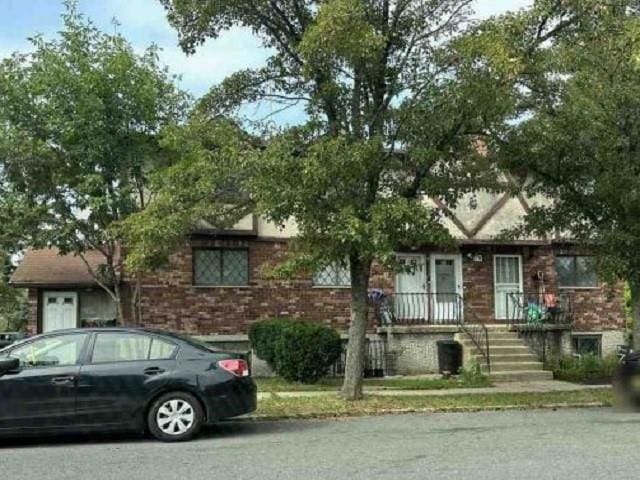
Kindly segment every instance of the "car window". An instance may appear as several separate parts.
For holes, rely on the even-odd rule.
[[[92,356],[92,363],[117,362],[148,360],[152,338],[146,335],[114,332],[109,333],[99,333],[97,334]]]
[[[36,367],[73,365],[77,364],[85,341],[87,337],[86,333],[77,334],[62,335],[33,341],[16,348],[11,351],[9,355],[10,357],[19,359],[21,366],[25,368]]]
[[[157,360],[168,359],[172,357],[177,347],[176,345],[170,342],[154,338],[152,342],[149,360]]]

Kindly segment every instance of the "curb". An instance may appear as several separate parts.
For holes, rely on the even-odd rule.
[[[358,413],[333,413],[329,412],[280,415],[250,415],[232,420],[234,422],[259,422],[293,420],[323,420],[349,418],[357,418],[367,416],[398,415],[417,413],[470,413],[486,411],[507,411],[540,410],[576,409],[587,408],[604,408],[613,406],[607,402],[576,402],[574,403],[558,403],[523,405],[506,405],[467,407],[437,407],[415,408],[389,409],[382,409],[373,411],[365,411]]]

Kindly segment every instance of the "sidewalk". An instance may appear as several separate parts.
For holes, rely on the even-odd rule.
[[[493,387],[471,388],[458,388],[434,390],[397,390],[378,388],[365,389],[365,395],[378,396],[448,396],[508,393],[546,393],[580,391],[598,389],[610,389],[612,385],[584,385],[554,380],[549,381],[496,383]],[[324,391],[268,392],[258,392],[258,399],[281,398],[293,398],[335,396],[337,391],[330,390]]]

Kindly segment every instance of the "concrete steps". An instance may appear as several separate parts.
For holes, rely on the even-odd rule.
[[[523,382],[530,381],[553,380],[552,372],[544,370],[542,364],[531,350],[515,332],[509,332],[503,327],[493,327],[488,329],[491,366],[490,378],[497,382],[505,382],[516,381]],[[458,338],[466,352],[465,358],[469,360],[477,360],[482,366],[483,372],[487,370],[484,364],[484,358],[468,335],[461,334]]]

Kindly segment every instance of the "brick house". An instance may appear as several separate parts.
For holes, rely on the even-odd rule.
[[[459,337],[470,351],[484,349],[495,365],[519,361],[538,360],[550,352],[560,354],[592,352],[599,355],[613,352],[624,340],[625,317],[622,285],[605,285],[598,280],[590,258],[570,243],[546,239],[498,240],[500,232],[521,220],[536,199],[478,192],[473,201],[466,199],[454,210],[447,210],[443,221],[457,240],[457,249],[445,252],[426,247],[398,252],[398,260],[411,268],[396,272],[375,265],[370,287],[384,291],[384,300],[374,305],[370,329],[371,337],[383,340],[394,355],[396,373],[414,373],[432,371],[437,367],[435,341]],[[249,216],[229,231],[197,230],[172,256],[168,266],[144,278],[142,289],[143,326],[174,330],[195,335],[228,346],[247,347],[246,330],[255,320],[273,316],[289,316],[324,323],[346,333],[349,320],[349,273],[340,264],[288,281],[265,279],[262,268],[283,258],[289,239],[296,234],[295,223],[280,229],[258,217]],[[28,251],[10,281],[15,287],[28,288],[30,305],[29,330],[33,333],[115,320],[115,307],[106,294],[95,284],[80,259],[58,255],[55,250]],[[90,261],[100,263],[97,254]],[[508,350],[511,346],[529,350]],[[490,337],[493,345],[485,347]]]

